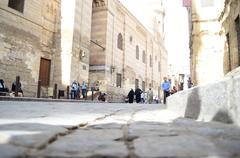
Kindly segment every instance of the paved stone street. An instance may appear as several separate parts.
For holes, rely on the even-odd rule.
[[[0,158],[26,157],[35,158],[45,157],[64,158],[72,157],[79,158],[94,158],[98,157],[103,158],[123,158],[128,157],[133,158],[137,157],[141,158],[198,158],[202,157],[213,158],[235,158],[240,157],[240,128],[231,125],[227,125],[219,123],[206,123],[180,118],[176,119],[174,114],[164,109],[164,105],[114,104],[78,103],[17,102],[16,102],[8,102],[0,101]]]

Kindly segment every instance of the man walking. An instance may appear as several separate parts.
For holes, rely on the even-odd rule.
[[[82,91],[83,99],[87,99],[87,85],[85,81],[84,80],[81,86]]]
[[[151,88],[150,87],[147,93],[147,98],[148,104],[152,104],[153,100],[153,92]]]
[[[74,80],[71,86],[71,99],[76,99],[79,87],[79,85],[76,80]]]
[[[167,77],[164,77],[164,81],[161,86],[164,94],[164,100],[163,101],[165,105],[166,103],[166,99],[170,94],[170,84],[167,79]]]

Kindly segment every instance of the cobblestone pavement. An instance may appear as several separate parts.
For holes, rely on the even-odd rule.
[[[240,158],[240,128],[232,125],[228,125],[214,122],[206,123],[180,118],[176,118],[174,114],[164,109],[164,105],[114,104],[80,103],[62,103],[30,102],[10,102],[0,101],[0,158],[13,158],[17,157],[40,158],[46,157],[51,158],[136,158],[213,158]]]

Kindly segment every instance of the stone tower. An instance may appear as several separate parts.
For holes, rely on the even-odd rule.
[[[67,86],[71,81],[76,80],[80,82],[84,81],[88,81],[89,63],[90,40],[91,32],[91,25],[92,5],[92,1],[86,0],[74,0],[70,1],[66,0],[62,0],[61,11],[62,18],[61,23],[61,42],[62,74],[62,83]]]
[[[154,20],[153,22],[154,34],[156,37],[157,38],[161,37],[163,40],[165,36],[164,33],[165,30],[164,29],[165,26],[164,25],[165,12],[163,0],[161,0],[160,5],[158,10],[157,8],[154,12]]]

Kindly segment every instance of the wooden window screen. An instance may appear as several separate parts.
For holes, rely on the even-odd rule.
[[[25,1],[23,0],[9,0],[8,4],[8,8],[9,7],[18,11],[22,13],[23,13],[24,9],[24,5]]]
[[[150,66],[151,68],[153,65],[152,60],[152,58],[151,54],[149,58]]]
[[[116,84],[118,85],[116,86],[121,88],[122,75],[121,74],[117,74],[117,83]]]
[[[142,91],[146,92],[145,91],[145,83],[146,82],[142,81]]]
[[[137,79],[135,79],[135,89],[139,87],[139,80]]]
[[[139,59],[139,46],[137,44],[136,49],[136,59]]]
[[[146,55],[145,51],[143,51],[142,58],[142,62],[145,63],[146,63]]]
[[[123,50],[123,38],[121,33],[118,34],[117,47],[121,50]]]

